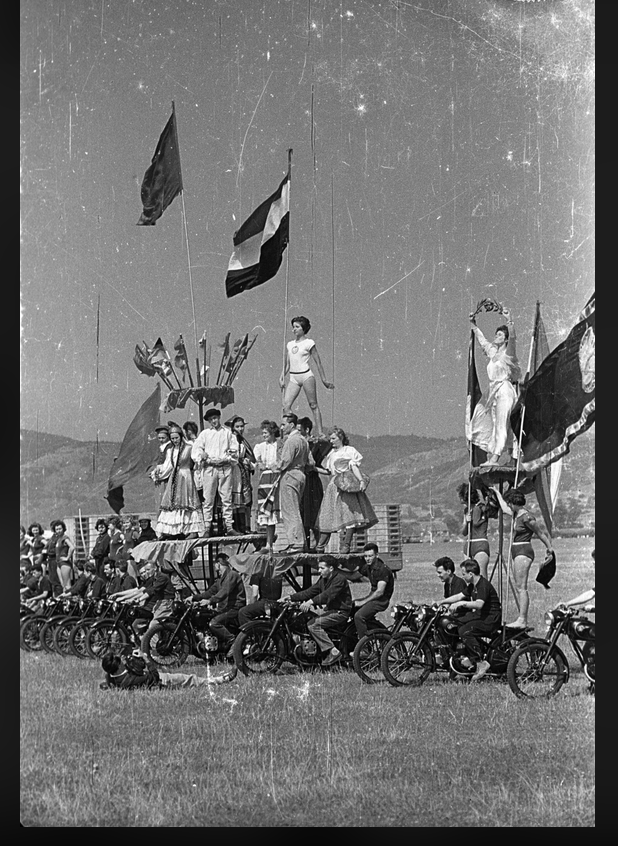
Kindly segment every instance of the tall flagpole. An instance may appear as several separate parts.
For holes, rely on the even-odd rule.
[[[335,373],[335,238],[334,215],[334,173],[331,172],[331,229],[332,251],[332,356],[333,378],[333,384],[336,384]],[[331,424],[334,425],[335,419],[335,394],[333,389],[331,401]]]
[[[184,185],[182,185],[181,194],[182,214],[186,248],[188,269],[188,273],[190,292],[194,331],[194,341],[196,353],[196,360],[198,363],[198,386],[200,385],[199,368],[197,325],[195,306],[194,290],[193,286],[189,243],[184,192]],[[174,126],[175,140],[179,163],[180,164],[180,152],[177,129],[177,122],[175,108],[175,103],[172,99],[172,109],[174,116]],[[203,398],[199,396],[198,401],[200,429],[203,429]],[[182,169],[180,165],[181,180],[182,184]]]
[[[286,252],[286,266],[285,289],[283,332],[283,366],[282,371],[284,374],[287,360],[286,345],[287,317],[288,313],[289,280],[290,230],[290,225],[291,215],[290,211],[291,203],[291,181],[292,159],[293,148],[289,148],[288,151],[288,244]],[[282,388],[282,394],[285,390],[285,384]]]

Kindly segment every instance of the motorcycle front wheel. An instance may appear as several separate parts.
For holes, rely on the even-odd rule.
[[[69,639],[72,630],[80,618],[74,616],[68,617],[59,622],[54,631],[53,640],[54,649],[59,655],[67,656],[71,654]]]
[[[48,653],[55,653],[54,642],[54,634],[57,626],[64,618],[64,616],[60,617],[53,617],[47,620],[40,630],[40,639],[43,650]]]
[[[146,634],[143,641],[143,652],[160,668],[172,668],[181,666],[187,660],[190,650],[190,646],[187,636],[182,631],[174,634],[173,629],[169,629],[163,624],[156,623]]]
[[[123,653],[130,640],[128,633],[113,622],[101,621],[90,628],[86,636],[85,644],[88,655],[95,660],[101,660],[105,655],[110,653],[119,655]]]
[[[541,642],[533,642],[524,644],[516,649],[509,660],[507,668],[507,681],[514,694],[519,698],[548,698],[555,695],[560,689],[568,678],[568,668],[561,654],[555,649],[550,653],[549,644]]]
[[[352,661],[354,670],[365,683],[370,684],[384,681],[384,676],[381,669],[381,656],[384,648],[391,638],[391,633],[385,630],[376,629],[361,637],[353,650]]]
[[[97,622],[97,618],[86,618],[76,623],[71,630],[69,636],[69,645],[70,653],[75,656],[82,659],[89,658],[90,656],[87,651],[86,646],[86,638],[91,626]]]
[[[244,675],[276,672],[282,665],[286,652],[284,640],[277,634],[269,638],[270,628],[258,626],[247,631],[240,632],[233,645],[233,655],[235,664]]]
[[[418,636],[410,633],[406,633],[390,639],[383,649],[381,657],[381,669],[384,676],[389,683],[394,686],[420,686],[427,678],[431,672],[433,664],[431,648],[425,643],[420,643]]]
[[[24,620],[20,625],[20,648],[25,651],[42,651],[43,648],[40,639],[40,633],[43,626],[46,622],[46,618],[38,617],[32,615]]]

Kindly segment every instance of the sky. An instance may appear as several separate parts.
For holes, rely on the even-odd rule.
[[[482,297],[494,297],[510,309],[517,331],[519,356],[525,368],[537,299],[552,348],[565,337],[594,289],[593,3],[588,0],[421,0],[167,0],[29,0],[21,5],[21,314],[21,427],[84,440],[121,440],[134,415],[156,386],[133,365],[134,344],[161,338],[170,351],[181,332],[194,362],[196,338],[206,332],[216,370],[224,336],[258,335],[234,385],[236,403],[225,410],[243,415],[250,427],[281,415],[279,377],[292,316],[306,315],[334,393],[317,386],[324,422],[364,435],[463,436],[470,313]],[[289,247],[277,276],[260,287],[227,300],[224,283],[234,233],[250,212],[278,187],[292,149]],[[172,109],[175,103],[184,189],[153,227],[138,227],[141,182]],[[483,313],[478,324],[489,335],[502,320]],[[173,419],[198,418],[193,403]],[[309,413],[302,397],[294,410]],[[487,382],[479,352],[480,381]]]

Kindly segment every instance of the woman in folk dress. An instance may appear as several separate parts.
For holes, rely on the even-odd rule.
[[[322,466],[327,473],[331,474],[331,478],[325,490],[318,520],[320,536],[317,552],[323,553],[331,533],[343,529],[347,530],[339,551],[343,553],[349,553],[352,537],[356,530],[376,525],[379,521],[365,491],[366,485],[359,468],[362,461],[362,455],[353,447],[349,445],[349,440],[345,432],[340,427],[333,427],[328,435],[333,449],[323,458]],[[335,483],[336,476],[348,470],[352,471],[361,484],[361,489],[357,492],[348,492],[340,490]]]
[[[153,481],[167,480],[166,488],[162,499],[155,530],[159,539],[174,538],[196,538],[205,532],[202,510],[193,475],[193,462],[191,458],[191,446],[185,439],[183,429],[178,424],[169,424],[172,446],[166,453],[163,465],[157,465],[151,473]]]
[[[232,465],[232,504],[237,524],[236,528],[243,533],[250,531],[250,518],[253,496],[251,478],[256,466],[256,460],[252,447],[244,436],[246,421],[237,414],[224,424],[232,430],[238,442],[238,464]]]
[[[277,523],[281,522],[278,492],[275,492],[272,508],[267,513],[262,510],[262,506],[271,492],[275,481],[278,475],[275,468],[278,459],[280,430],[275,421],[264,420],[261,424],[262,441],[255,445],[253,451],[259,476],[257,495],[257,526],[265,528],[268,546],[272,548],[276,537],[275,531]]]

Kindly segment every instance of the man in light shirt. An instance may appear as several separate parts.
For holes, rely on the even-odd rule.
[[[301,514],[301,502],[305,484],[305,472],[306,468],[315,466],[307,441],[297,429],[298,418],[294,413],[283,414],[280,429],[285,438],[276,470],[282,474],[279,489],[282,521],[288,540],[288,546],[283,552],[300,553],[305,550],[306,540]]]
[[[205,420],[209,428],[205,429],[196,437],[190,454],[197,468],[202,468],[203,496],[203,516],[206,529],[205,536],[210,536],[216,494],[218,491],[221,501],[223,519],[225,523],[227,536],[239,534],[233,527],[232,490],[232,466],[238,462],[238,442],[233,432],[227,427],[221,426],[221,413],[217,408],[210,408],[205,415]]]

